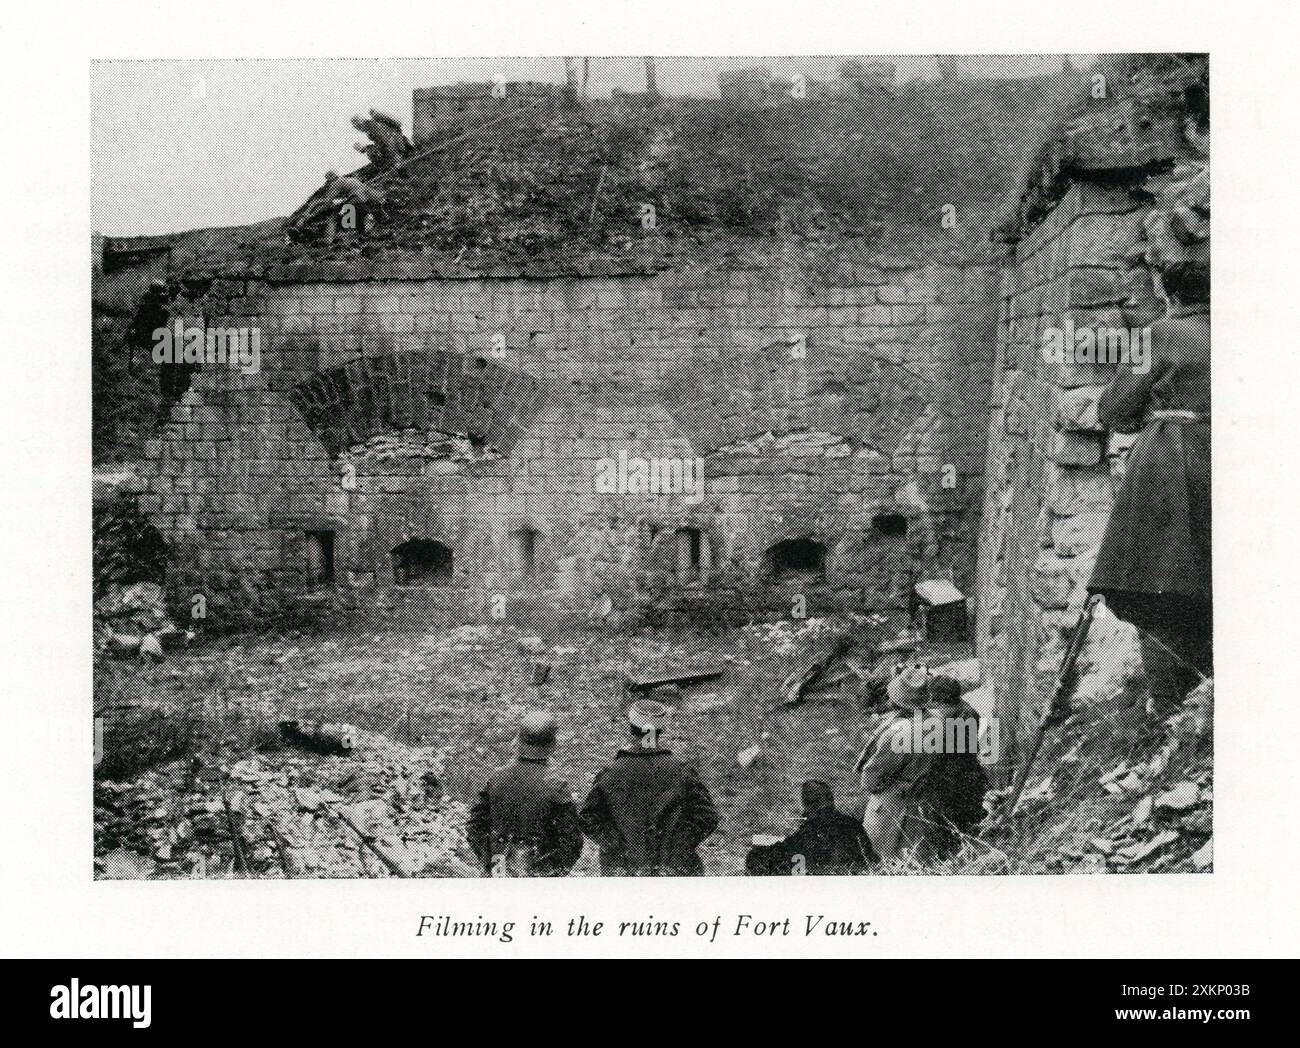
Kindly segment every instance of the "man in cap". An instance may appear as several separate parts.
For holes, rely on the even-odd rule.
[[[903,667],[885,689],[890,710],[877,730],[867,742],[858,763],[863,793],[867,796],[863,826],[876,853],[883,859],[895,857],[919,837],[922,819],[920,793],[931,759],[915,745],[915,720],[925,707],[927,674],[922,666]]]
[[[601,874],[619,876],[686,876],[703,874],[703,864],[696,849],[717,827],[717,818],[709,792],[694,769],[661,744],[672,712],[657,700],[634,701],[627,713],[629,741],[610,766],[597,775],[580,815],[583,832],[599,845]]]
[[[770,845],[756,844],[747,855],[746,868],[749,875],[762,876],[803,874],[810,875],[853,875],[865,873],[878,859],[863,828],[856,819],[836,809],[833,790],[825,781],[810,780],[803,783],[801,790],[803,822],[799,829],[783,841]]]
[[[961,698],[961,682],[947,675],[935,674],[927,682],[927,722],[938,722],[946,747],[931,756],[931,763],[923,786],[922,807],[925,820],[922,850],[931,858],[942,858],[959,848],[962,834],[972,834],[985,815],[983,800],[988,787],[987,777],[979,758],[981,739],[978,713]]]
[[[575,802],[567,786],[548,771],[548,760],[556,745],[557,723],[552,714],[536,710],[523,717],[518,734],[518,761],[493,771],[472,810],[467,824],[467,840],[490,876],[565,876],[580,856],[583,839],[578,823]]]

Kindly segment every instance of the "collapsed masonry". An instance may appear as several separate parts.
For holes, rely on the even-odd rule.
[[[1049,145],[1025,195],[1007,265],[947,264],[864,254],[853,246],[792,241],[711,261],[640,258],[473,268],[419,255],[264,264],[245,260],[187,273],[181,312],[196,325],[259,331],[262,355],[257,370],[202,366],[146,450],[141,508],[168,545],[173,600],[202,595],[214,620],[233,622],[291,606],[446,624],[489,618],[534,622],[609,613],[632,622],[727,621],[764,613],[907,610],[915,582],[944,577],[978,598],[980,653],[1017,711],[1040,687],[1080,600],[1114,485],[1095,419],[1095,396],[1114,368],[1047,365],[1038,348],[1050,323],[1141,325],[1155,307],[1139,240],[1149,174],[1166,168],[1177,153],[1118,108]],[[416,148],[453,125],[462,107],[501,103],[448,90],[416,94]],[[529,106],[561,104],[539,93]]]
[[[971,587],[995,333],[996,268],[901,265],[895,260],[792,252],[767,267],[570,276],[542,281],[519,275],[444,277],[415,261],[390,270],[365,264],[215,274],[192,303],[194,324],[261,330],[261,366],[255,373],[205,366],[146,449],[147,490],[139,502],[172,551],[169,585],[181,601],[204,593],[209,615],[238,617],[250,588],[264,598],[446,624],[493,616],[522,622],[582,616],[603,603],[629,619],[732,621],[770,610],[788,614],[796,597],[807,612],[906,609],[913,584],[939,574]]]

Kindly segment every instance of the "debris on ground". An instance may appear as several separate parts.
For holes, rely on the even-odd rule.
[[[95,604],[95,618],[98,629],[97,647],[116,658],[147,658],[161,662],[166,653],[187,647],[196,637],[193,631],[179,629],[168,614],[162,585],[152,582],[139,582],[127,585],[111,584]]]
[[[1044,852],[1048,871],[1103,873],[1197,872],[1211,868],[1213,799],[1212,744],[1207,710],[1213,703],[1213,680],[1206,680],[1189,695],[1180,711],[1162,722],[1151,720],[1139,701],[1120,708],[1118,699],[1109,708],[1090,706],[1077,711],[1057,730],[1056,751],[1042,761],[1053,773],[1026,788],[1017,817],[1034,828],[1021,836],[1050,845]]]
[[[295,720],[283,720],[279,725],[281,736],[289,743],[298,745],[314,752],[323,753],[348,754],[354,750],[359,732],[355,725],[338,722],[319,721],[314,723]]]
[[[96,875],[107,879],[239,876],[240,852],[246,849],[248,876],[341,878],[393,876],[374,850],[392,858],[405,877],[466,875],[474,862],[463,841],[467,806],[443,795],[439,763],[431,750],[405,747],[368,732],[360,732],[348,756],[316,757],[288,750],[253,754],[225,766],[200,758],[176,760],[127,782],[100,781],[95,785]]]
[[[796,705],[804,700],[805,694],[818,685],[826,685],[828,671],[834,662],[848,658],[856,644],[856,638],[849,632],[839,632],[825,635],[819,639],[819,647],[802,667],[789,676],[782,686],[780,704],[787,706]]]
[[[864,803],[854,766],[872,707],[870,682],[877,670],[892,671],[896,653],[850,668],[848,656],[831,662],[816,701],[780,706],[781,687],[845,634],[856,635],[862,653],[895,634],[897,625],[839,616],[754,623],[725,634],[649,630],[630,635],[581,630],[558,637],[504,623],[467,625],[444,633],[392,630],[371,634],[217,638],[155,664],[97,659],[97,696],[129,698],[150,743],[138,761],[110,729],[96,790],[96,867],[98,877],[241,877],[221,795],[224,786],[254,877],[388,877],[384,862],[337,813],[347,816],[410,876],[480,875],[463,837],[469,806],[493,769],[513,759],[518,718],[539,705],[554,711],[562,728],[551,766],[581,804],[598,772],[625,742],[622,714],[628,680],[726,668],[712,683],[684,688],[666,744],[699,767],[718,808],[720,831],[699,849],[709,875],[738,875],[753,833],[786,835],[798,825],[800,783],[814,777],[831,783],[843,811],[860,812]],[[1051,730],[1015,818],[1001,837],[981,841],[957,873],[1196,871],[1211,866],[1213,693],[1208,684],[1190,696],[1177,715],[1162,722],[1148,717],[1140,689],[1080,707]],[[964,698],[985,717],[979,666],[967,649],[939,648],[912,637],[907,657],[960,679]],[[281,721],[295,722],[304,739],[323,734],[331,746],[288,740],[277,730]],[[596,875],[595,848],[586,848],[574,874]],[[533,684],[535,665],[552,667],[541,684]],[[203,719],[186,721],[197,701]]]

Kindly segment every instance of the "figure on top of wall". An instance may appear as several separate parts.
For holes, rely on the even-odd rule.
[[[368,220],[381,208],[385,198],[382,192],[367,185],[355,177],[350,175],[342,176],[332,170],[326,172],[324,185],[311,197],[298,214],[290,223],[290,229],[298,233],[328,216],[328,237],[332,240],[341,221],[346,226],[346,217],[340,218],[342,209],[349,204],[355,213],[353,229],[364,229],[369,224]]]
[[[1212,633],[1209,190],[1208,168],[1184,173],[1162,193],[1161,205],[1146,219],[1147,257],[1157,290],[1166,303],[1166,314],[1151,326],[1150,368],[1144,375],[1123,367],[1099,401],[1098,419],[1108,430],[1139,434],[1129,453],[1125,472],[1089,584],[1089,592],[1102,594],[1111,610],[1141,630],[1143,662],[1154,712],[1171,712],[1200,680],[1213,674]]]
[[[356,114],[351,121],[353,127],[367,136],[370,140],[369,144],[355,143],[354,149],[365,154],[372,164],[381,169],[387,169],[405,158],[411,150],[411,144],[402,131],[400,122],[390,115],[370,108],[368,119]]]

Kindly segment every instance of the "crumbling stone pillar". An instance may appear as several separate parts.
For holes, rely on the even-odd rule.
[[[1016,764],[1015,739],[1024,738],[1050,693],[1067,635],[1086,600],[1086,588],[1106,524],[1116,484],[1105,436],[1097,421],[1097,400],[1117,369],[1114,363],[1050,358],[1043,348],[1056,331],[1102,330],[1140,331],[1160,313],[1149,272],[1141,262],[1142,224],[1149,207],[1135,191],[1081,179],[1017,243],[1002,276],[1002,316],[996,363],[996,391],[991,421],[980,555],[977,652],[996,691],[1006,770]]]

